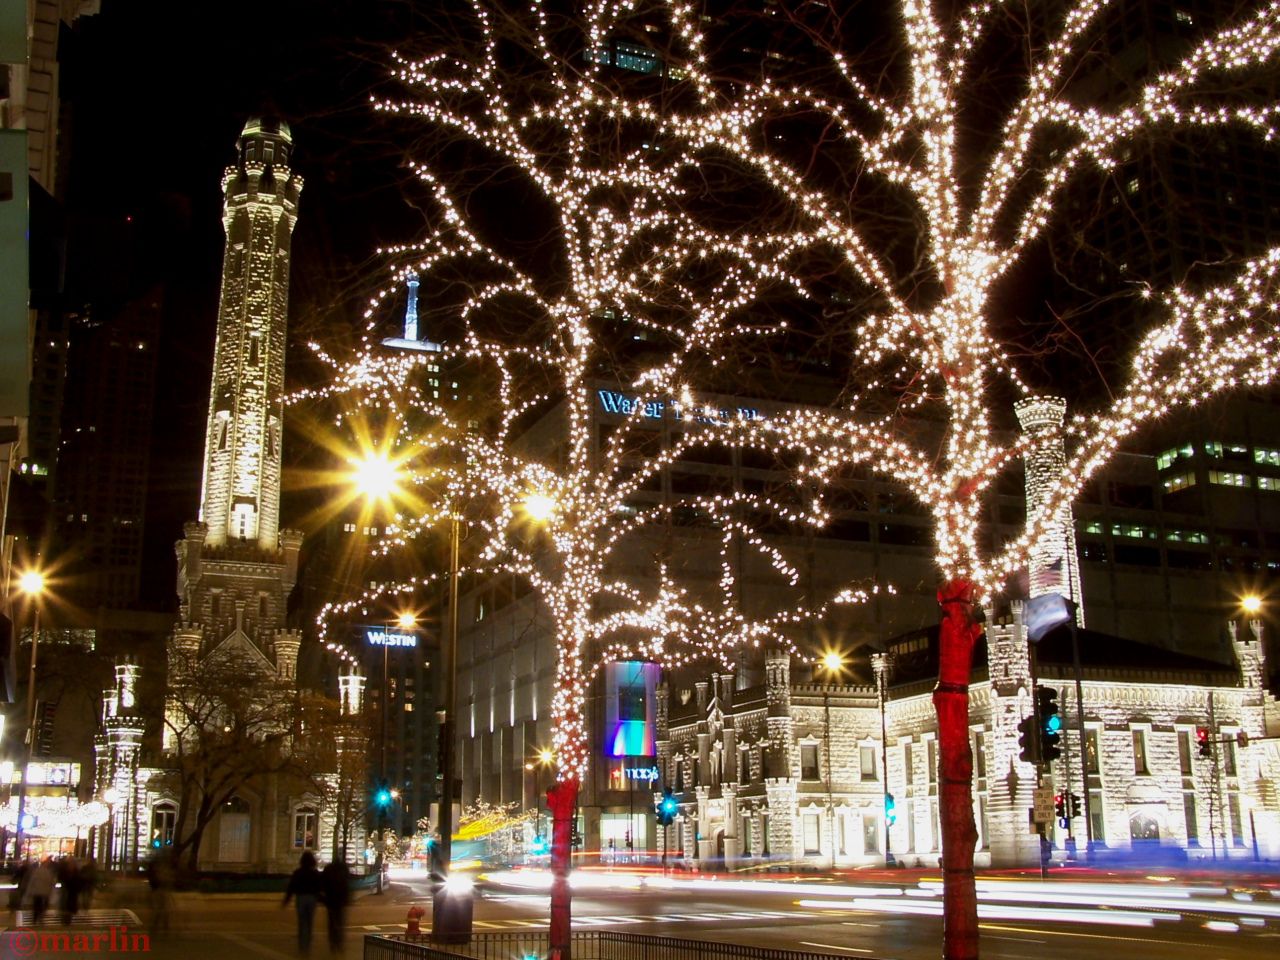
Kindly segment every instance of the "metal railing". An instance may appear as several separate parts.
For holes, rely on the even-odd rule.
[[[573,932],[570,949],[573,960],[830,960],[835,955],[653,935],[594,930]],[[364,960],[545,960],[548,954],[547,932],[514,932],[475,933],[467,943],[433,942],[430,935],[366,935],[364,945]]]

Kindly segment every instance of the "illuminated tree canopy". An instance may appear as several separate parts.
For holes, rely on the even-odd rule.
[[[466,515],[478,500],[476,566],[523,574],[555,617],[559,655],[554,731],[561,778],[580,778],[587,762],[581,703],[590,662],[630,655],[668,660],[678,645],[695,650],[789,640],[789,629],[814,609],[747,616],[738,601],[732,543],[769,555],[780,578],[795,580],[795,565],[749,521],[760,512],[821,527],[826,485],[854,469],[902,483],[930,514],[947,604],[987,598],[1026,563],[1086,481],[1140,428],[1174,408],[1275,377],[1278,246],[1225,251],[1209,272],[1166,268],[1141,277],[1129,266],[1101,324],[1127,341],[1125,363],[1091,394],[1076,388],[1065,425],[1020,436],[1012,428],[1014,402],[1059,391],[1009,306],[1007,286],[1063,237],[1085,245],[1081,189],[1111,191],[1136,150],[1161,150],[1182,138],[1182,158],[1207,163],[1202,137],[1270,144],[1278,107],[1270,92],[1280,37],[1280,4],[1265,4],[1226,23],[1191,23],[1184,13],[1152,8],[1169,43],[1126,49],[1125,18],[1136,5],[1094,0],[1072,3],[769,4],[750,10],[640,1],[510,7],[480,3],[443,15],[454,35],[434,52],[398,56],[395,74],[405,93],[375,106],[428,131],[413,162],[429,227],[417,242],[389,249],[394,279],[371,305],[364,351],[338,368],[328,393],[350,399],[353,413],[390,418],[407,482],[394,550],[445,517]],[[692,449],[744,446],[789,458],[804,496],[782,499],[739,490],[646,502],[645,486]],[[658,555],[646,589],[608,566],[635,531],[660,528],[686,507],[712,518],[722,540],[720,589],[711,600],[690,592]],[[981,511],[1002,471],[1019,466],[1031,443],[1066,446],[1065,470],[1041,492],[1023,535],[994,549],[980,534]],[[759,416],[724,408],[727,395],[752,396],[750,371],[782,369],[797,335],[825,345],[838,386],[818,404],[781,404]],[[422,328],[442,350],[387,351],[393,299],[411,273],[423,284]],[[595,449],[593,406],[603,385],[626,398],[628,415]],[[685,425],[666,448],[652,444],[652,411],[680,411]],[[454,369],[463,392],[490,401],[483,416],[450,401]],[[968,619],[949,606],[943,639],[976,636]],[[530,531],[523,505],[536,494],[547,519]],[[968,675],[967,647],[947,687],[957,697]],[[1147,245],[1166,249],[1179,238],[1152,229]],[[968,747],[943,740],[944,769]],[[943,771],[948,784],[968,777],[964,764]]]

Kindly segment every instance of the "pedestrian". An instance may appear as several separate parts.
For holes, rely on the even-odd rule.
[[[322,893],[327,912],[328,934],[330,951],[336,953],[341,952],[343,947],[345,914],[349,896],[350,871],[343,860],[335,859],[330,861],[322,871]]]
[[[33,868],[29,861],[24,860],[18,863],[12,874],[13,889],[9,897],[9,910],[16,912],[20,910],[25,899],[28,884]]]
[[[47,911],[57,878],[57,874],[51,857],[46,857],[33,869],[27,888],[27,894],[30,898],[32,911],[32,922],[35,926],[42,921]]]
[[[309,953],[315,911],[322,893],[322,881],[315,856],[311,851],[306,851],[301,855],[298,867],[291,876],[286,889],[282,907],[287,906],[290,900],[294,899],[297,918],[298,949],[304,955]]]
[[[72,919],[79,909],[80,881],[78,862],[72,857],[64,857],[57,865],[57,878],[60,889],[59,900],[59,905],[61,920],[64,925],[69,925]]]
[[[80,871],[80,905],[86,911],[90,910],[98,879],[98,874],[95,857],[91,856],[82,863]]]
[[[175,872],[168,851],[162,851],[148,862],[146,873],[148,883],[151,911],[151,933],[157,936],[168,932],[171,924],[172,889],[174,882]]]

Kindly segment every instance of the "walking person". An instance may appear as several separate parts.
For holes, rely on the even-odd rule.
[[[57,869],[57,876],[60,889],[59,900],[59,908],[61,916],[61,920],[64,925],[69,925],[79,909],[80,886],[79,865],[74,857],[64,857],[59,863]]]
[[[300,857],[299,867],[293,872],[287,885],[282,907],[287,906],[290,900],[294,899],[297,918],[298,950],[305,955],[309,953],[315,911],[322,893],[322,878],[317,866],[315,855],[307,850]]]
[[[39,924],[43,919],[48,908],[56,882],[57,874],[51,857],[46,857],[34,868],[27,886],[27,893],[31,901],[33,925]]]
[[[339,953],[343,950],[345,913],[349,897],[350,873],[345,861],[334,859],[327,864],[321,873],[323,897],[327,912],[329,948],[332,953]]]
[[[175,878],[174,866],[167,851],[161,851],[149,861],[146,869],[151,909],[151,933],[155,936],[168,933],[171,926],[172,889]]]

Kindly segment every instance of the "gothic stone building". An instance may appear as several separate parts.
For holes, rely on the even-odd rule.
[[[930,697],[936,669],[936,629],[903,638],[889,648],[899,681],[886,684],[883,739],[878,685],[816,682],[785,653],[770,654],[758,676],[712,675],[689,688],[665,687],[659,697],[659,764],[662,782],[675,790],[682,812],[666,838],[671,853],[692,863],[808,862],[817,866],[884,862],[887,840],[897,861],[934,867],[940,854],[936,715]],[[1184,850],[1189,857],[1280,855],[1280,751],[1267,734],[1280,728],[1280,709],[1262,685],[1261,622],[1231,630],[1238,669],[1162,652],[1083,629],[1080,633],[1089,824],[1082,810],[1071,826],[1081,852],[1090,831],[1099,856],[1160,846]],[[1031,711],[1031,675],[1020,605],[1014,604],[1011,616],[988,626],[970,688],[971,743],[975,760],[974,806],[980,867],[1037,864],[1040,842],[1029,821],[1037,770],[1020,759],[1018,723]],[[1063,751],[1043,781],[1057,793],[1084,793],[1069,631],[1063,629],[1040,644],[1036,681],[1058,689],[1065,722]],[[886,833],[884,770],[896,820]],[[1067,829],[1051,823],[1050,836],[1056,848],[1066,848]],[[1196,734],[1209,733],[1203,757]]]
[[[237,143],[238,158],[223,176],[226,242],[207,426],[199,521],[186,524],[184,540],[177,542],[179,621],[169,642],[168,717],[175,716],[174,691],[181,670],[225,656],[245,664],[264,688],[286,697],[295,686],[302,634],[286,625],[286,606],[296,580],[301,533],[279,529],[284,376],[290,245],[303,180],[290,168],[292,141],[288,125],[272,118],[248,120]],[[132,673],[124,669],[104,705],[104,730],[99,771],[101,792],[113,788],[113,861],[119,865],[133,863],[172,840],[179,799],[163,764],[180,745],[173,724],[167,724],[157,767],[140,766],[141,723],[135,704]],[[202,843],[199,866],[209,869],[277,872],[292,869],[302,848],[325,849],[333,828],[315,793],[279,777],[266,777],[223,803]]]

